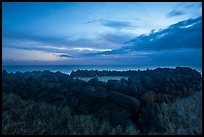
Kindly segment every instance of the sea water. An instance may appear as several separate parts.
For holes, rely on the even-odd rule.
[[[2,70],[5,70],[10,73],[12,72],[14,73],[18,71],[21,72],[27,72],[38,71],[49,70],[53,72],[55,72],[59,71],[62,73],[70,74],[72,71],[81,70],[110,70],[121,71],[134,70],[138,70],[155,69],[159,67],[162,68],[174,68],[178,66],[174,65],[170,65],[166,66],[162,65],[158,66],[150,65],[152,66],[144,65],[145,66],[139,65],[2,65]],[[202,74],[202,65],[186,65],[180,67],[189,67],[196,70]]]

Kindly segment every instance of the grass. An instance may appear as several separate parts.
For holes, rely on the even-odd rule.
[[[124,128],[120,126],[116,127],[111,126],[108,121],[100,121],[92,115],[73,115],[69,107],[59,107],[41,102],[35,102],[31,100],[27,101],[23,100],[18,96],[13,94],[7,94],[3,93],[2,108],[3,109],[2,114],[2,134],[7,135],[136,135],[140,132],[133,126],[131,126]]]
[[[189,97],[178,100],[175,102],[171,104],[163,104],[159,105],[159,110],[158,114],[159,118],[163,125],[166,129],[167,133],[166,131],[164,134],[173,135],[193,135],[197,134],[201,135],[202,133],[202,92],[198,92],[193,95]]]
[[[23,100],[18,96],[14,94],[6,94],[4,91],[2,94],[2,134],[7,135],[140,135],[145,133],[140,133],[140,132],[136,127],[132,125],[127,127],[112,127],[108,121],[100,121],[92,115],[74,115],[70,108],[67,106],[64,107],[47,104],[43,102],[36,102],[32,100]],[[187,135],[202,134],[202,92],[198,92],[193,95],[189,97],[178,100],[176,102],[169,104],[158,104],[158,110],[157,114],[162,125],[167,131],[164,133],[155,133],[157,132],[146,133],[145,134],[152,135]]]

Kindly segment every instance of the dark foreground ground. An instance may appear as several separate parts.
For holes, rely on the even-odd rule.
[[[176,67],[176,69],[160,68],[154,70],[140,71],[116,72],[109,71],[105,73],[104,71],[97,71],[97,75],[93,74],[94,71],[82,71],[74,72],[69,75],[58,72],[54,73],[49,71],[37,71],[21,73],[22,72],[12,73],[3,72],[2,79],[2,134],[68,134],[83,135],[87,134],[96,135],[100,134],[103,135],[118,135],[159,134],[202,134],[202,79],[200,73],[189,68]],[[85,77],[96,76],[100,75],[105,76],[127,76],[129,79],[113,80],[109,80],[106,82],[99,81],[96,77],[87,82],[73,78],[77,76]]]

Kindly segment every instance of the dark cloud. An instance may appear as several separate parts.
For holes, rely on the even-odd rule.
[[[134,45],[130,47],[131,49],[140,50],[163,50],[168,49],[187,48],[195,48],[202,47],[202,17],[201,17],[194,19],[190,19],[183,21],[177,23],[170,26],[166,29],[153,33],[149,34],[148,36],[144,35],[139,36],[134,39],[129,41],[129,45],[130,44]]]
[[[93,24],[97,22],[97,20],[90,20],[83,23],[84,24]]]
[[[192,8],[192,4],[184,5],[186,4],[180,3],[182,4],[178,4],[173,10],[168,13],[167,12],[167,17],[173,17],[180,16],[186,14],[187,9],[185,9],[187,8],[190,9],[188,8]],[[186,7],[186,6],[190,6],[191,7]]]
[[[200,2],[198,2],[194,4],[189,4],[184,7],[185,9],[194,8],[198,8],[202,7],[202,3]]]
[[[193,9],[197,9],[202,7],[202,3],[201,2],[197,2],[193,4],[184,4],[182,3],[178,5],[177,6],[174,10],[170,11],[167,15],[167,17],[171,17],[180,16],[185,14],[189,12]]]
[[[58,57],[65,58],[71,58],[73,57],[67,54],[62,54],[57,56],[60,56]]]
[[[128,21],[120,20],[110,20],[102,19],[100,20],[91,20],[84,23],[87,24],[93,24],[98,23],[104,26],[116,29],[130,28],[128,29],[133,28],[135,27],[132,22]]]
[[[174,10],[170,12],[166,15],[169,17],[171,17],[183,15],[185,14],[185,12],[177,10]]]
[[[121,54],[129,54],[130,52],[137,51],[161,51],[175,49],[189,48],[192,49],[198,48],[202,48],[202,17],[201,17],[194,19],[190,19],[183,21],[177,23],[170,26],[166,29],[161,30],[157,32],[151,31],[153,32],[148,35],[141,35],[129,41],[125,42],[127,46],[124,46],[121,48],[107,52],[95,53],[95,55],[100,55]]]
[[[92,24],[94,22],[92,21],[89,21],[85,22],[85,24]]]
[[[101,21],[102,25],[116,29],[120,29],[132,27],[132,24],[130,22],[126,21],[115,21],[107,20],[103,20]]]
[[[197,5],[193,4],[187,4],[189,5],[185,5],[184,8],[186,9],[193,8],[199,6],[196,4]]]

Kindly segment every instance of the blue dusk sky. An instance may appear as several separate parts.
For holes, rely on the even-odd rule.
[[[107,65],[111,64],[116,65],[184,65],[193,64],[197,65],[202,63],[202,2],[111,2],[53,2],[2,2],[2,61],[3,65],[100,65]]]

